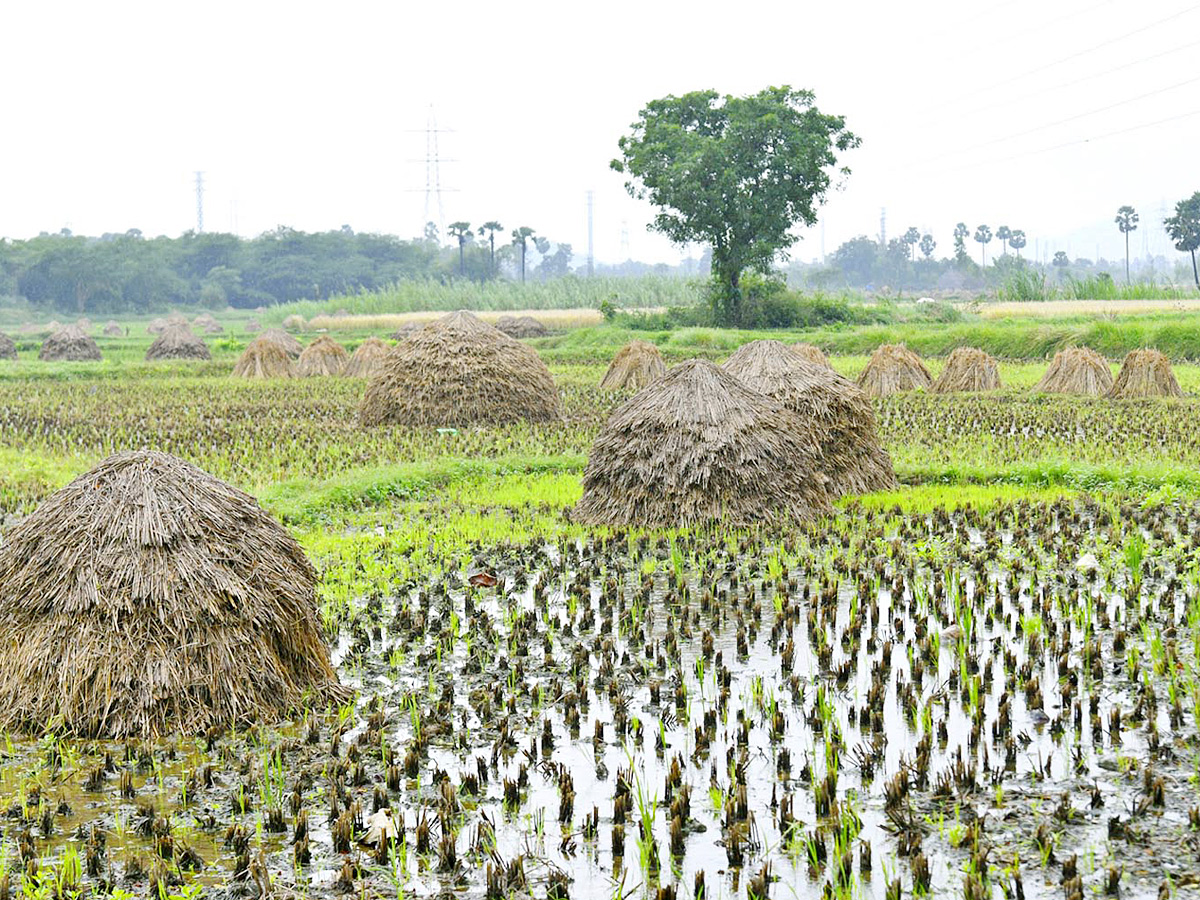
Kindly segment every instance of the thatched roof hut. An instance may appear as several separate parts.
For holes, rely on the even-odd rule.
[[[106,337],[121,337],[126,335],[126,329],[114,320],[109,320],[104,326],[102,330],[102,335]]]
[[[383,361],[387,356],[393,346],[378,337],[370,337],[360,344],[351,356],[341,374],[346,377],[371,377],[381,370]]]
[[[518,339],[542,337],[548,334],[546,327],[538,320],[528,315],[516,317],[508,315],[498,317],[496,324],[496,328],[511,337]]]
[[[18,356],[16,346],[10,337],[0,332],[0,360],[16,360]]]
[[[891,459],[880,443],[871,402],[859,387],[827,366],[809,361],[779,341],[759,340],[743,345],[722,366],[748,387],[777,401],[796,414],[820,449],[819,469],[829,480],[829,490],[837,495],[894,489],[896,482]]]
[[[1074,394],[1097,396],[1105,394],[1113,387],[1113,376],[1108,361],[1097,352],[1087,347],[1069,347],[1056,352],[1046,372],[1033,390],[1038,392]]]
[[[810,362],[828,367],[830,367],[829,359],[822,349],[810,343],[801,342],[791,345],[791,350],[805,360]]]
[[[8,531],[0,554],[0,646],[7,648],[0,672],[0,728],[40,732],[53,721],[72,735],[109,738],[151,738],[173,732],[189,735],[277,720],[294,709],[345,699],[321,635],[314,593],[317,575],[292,536],[248,496],[186,462],[158,451],[134,451],[114,455],[48,498],[33,514]]]
[[[949,356],[945,368],[931,386],[931,393],[976,392],[996,390],[1001,386],[998,364],[991,355],[980,349],[968,347],[960,347],[953,350]]]
[[[618,390],[628,388],[640,390],[666,373],[667,369],[660,352],[654,344],[641,340],[634,340],[620,349],[614,357],[599,385],[601,390]]]
[[[239,358],[232,373],[234,377],[252,378],[259,379],[292,377],[292,362],[286,350],[278,342],[260,337],[250,343]]]
[[[858,386],[870,397],[881,397],[900,392],[930,388],[932,379],[921,358],[902,344],[885,344],[877,348],[857,380]]]
[[[315,340],[300,354],[295,366],[295,374],[299,377],[334,376],[341,375],[349,359],[349,354],[341,345],[326,335],[322,335]]]
[[[682,527],[711,520],[737,525],[811,518],[830,509],[826,478],[819,473],[819,449],[794,415],[777,402],[748,388],[732,375],[709,361],[693,359],[676,366],[623,404],[610,417],[590,450],[584,476],[584,493],[572,516],[582,523],[662,527]]]
[[[68,325],[53,332],[44,342],[39,353],[39,359],[45,361],[96,361],[103,357],[94,339],[76,325]]]
[[[1153,397],[1181,397],[1183,393],[1174,375],[1169,360],[1158,350],[1150,348],[1130,351],[1125,357],[1117,377],[1108,393],[1109,398],[1126,399]]]
[[[156,338],[145,354],[145,361],[188,359],[211,360],[211,352],[202,340],[186,325],[171,325]]]
[[[392,348],[378,373],[368,383],[361,409],[361,420],[367,425],[390,423],[412,425],[457,426],[491,424],[521,419],[538,422],[559,420],[564,414],[561,399],[548,369],[533,349],[509,337],[466,311],[451,313],[425,326]]]
[[[258,339],[269,340],[278,343],[292,359],[297,359],[303,351],[303,345],[293,336],[280,328],[271,328],[261,333]]]

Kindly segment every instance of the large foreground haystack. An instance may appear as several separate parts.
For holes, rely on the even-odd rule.
[[[792,345],[791,350],[802,358],[809,362],[825,366],[830,367],[828,357],[822,349],[810,343],[801,342]]]
[[[1109,397],[1117,399],[1131,399],[1149,397],[1180,397],[1183,393],[1173,373],[1169,360],[1160,351],[1153,349],[1131,350],[1126,356],[1117,377],[1108,393]]]
[[[540,321],[528,315],[516,317],[508,315],[498,317],[495,327],[510,337],[521,339],[547,336],[548,331]]]
[[[731,374],[706,360],[690,360],[679,365],[616,409],[591,447],[584,476],[584,493],[573,515],[583,523],[670,527],[716,520],[738,525],[762,521],[775,522],[812,517],[830,509],[826,480],[818,471],[819,449],[793,414],[775,401],[748,388]]]
[[[411,425],[459,426],[501,423],[521,419],[532,421],[553,421],[563,417],[562,402],[549,371],[533,349],[509,337],[469,313],[460,311],[444,316],[397,344],[390,352],[380,373],[369,381],[360,413],[364,425],[391,423]]]
[[[619,350],[610,364],[599,386],[603,390],[618,390],[628,388],[640,390],[666,373],[666,366],[656,345],[646,341],[634,340]]]
[[[922,360],[903,344],[886,344],[879,346],[872,355],[857,381],[858,386],[870,397],[882,397],[895,393],[930,388],[932,379]]]
[[[170,325],[158,336],[145,353],[145,361],[188,359],[211,360],[211,352],[205,344],[185,323],[184,325]]]
[[[945,367],[931,387],[932,393],[975,392],[998,390],[1001,385],[998,364],[991,355],[980,349],[968,347],[960,347],[953,350],[949,356]]]
[[[329,376],[341,375],[349,359],[349,355],[342,345],[323,334],[310,344],[300,355],[295,366],[295,374],[300,377]]]
[[[44,342],[39,353],[39,359],[45,361],[96,361],[102,358],[101,353],[94,339],[77,325],[68,325],[53,332]]]
[[[317,576],[293,537],[248,496],[186,462],[161,452],[139,451],[114,455],[46,500],[32,515],[7,532],[0,553],[0,645],[6,649],[0,672],[0,728],[40,732],[52,722],[74,736],[149,738],[173,732],[195,734],[278,719],[290,711],[344,699],[320,632],[314,590]]]
[[[0,360],[17,360],[17,351],[15,343],[6,335],[0,332]]]
[[[292,362],[286,350],[277,342],[259,337],[250,343],[240,356],[233,370],[232,376],[257,379],[276,378],[287,378],[292,376]]]
[[[351,356],[342,373],[345,377],[371,377],[381,370],[383,361],[391,350],[391,345],[376,336],[363,341]]]
[[[1113,386],[1113,377],[1107,360],[1094,350],[1086,347],[1070,347],[1056,352],[1046,372],[1033,391],[1040,392],[1075,394],[1097,396],[1107,393]]]
[[[887,490],[897,485],[890,457],[880,444],[871,402],[856,385],[827,366],[809,361],[779,341],[759,340],[743,345],[724,364],[724,368],[748,387],[777,401],[798,415],[802,426],[820,448],[819,471],[829,479],[829,490],[836,495]]]
[[[303,345],[294,336],[279,328],[271,328],[261,333],[258,339],[268,340],[279,344],[292,359],[297,359],[303,351]]]

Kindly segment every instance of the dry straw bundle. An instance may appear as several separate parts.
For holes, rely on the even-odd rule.
[[[947,360],[946,366],[931,387],[932,393],[977,392],[990,391],[1000,389],[1001,383],[997,362],[991,355],[980,349],[968,347],[960,347],[953,350]]]
[[[295,374],[300,377],[327,376],[341,375],[349,359],[349,354],[342,346],[327,336],[322,335],[310,344],[300,355],[295,366]]]
[[[191,734],[277,720],[290,711],[345,699],[321,636],[314,594],[316,574],[293,537],[248,496],[182,460],[159,452],[139,451],[114,455],[48,498],[33,514],[9,531],[0,554],[0,645],[7,649],[0,673],[0,728],[38,732],[56,720],[72,735],[111,738],[150,738],[173,732]]]
[[[857,386],[827,366],[810,362],[779,341],[759,340],[743,345],[724,364],[724,368],[748,387],[779,402],[798,415],[801,424],[820,448],[819,470],[829,479],[829,490],[837,495],[894,489],[896,482],[891,459],[880,443],[871,402]]]
[[[119,323],[114,320],[109,320],[104,326],[102,330],[102,335],[106,337],[121,337],[125,335],[125,329]]]
[[[821,348],[809,343],[800,342],[792,345],[791,350],[805,360],[814,363],[828,367],[831,367],[827,356]]]
[[[1034,388],[1036,392],[1059,393],[1098,396],[1105,394],[1113,387],[1113,376],[1107,360],[1095,351],[1086,347],[1069,347],[1057,352],[1043,377]]]
[[[498,317],[496,321],[496,328],[511,337],[518,339],[542,337],[548,334],[547,328],[539,321],[531,316],[527,315],[516,317],[508,315]]]
[[[244,329],[247,333],[254,334],[259,334],[262,330],[262,326],[258,319],[252,318],[245,323]]]
[[[858,386],[870,397],[884,397],[895,393],[930,388],[932,379],[922,360],[903,344],[884,344],[875,350],[857,381]]]
[[[453,312],[425,326],[391,349],[380,370],[368,383],[361,409],[361,421],[367,425],[386,424],[449,426],[484,425],[524,419],[537,422],[559,420],[563,414],[562,401],[548,369],[533,349],[509,337],[467,312]]]
[[[382,363],[391,349],[391,345],[378,337],[370,337],[361,344],[351,356],[341,375],[348,377],[371,377],[381,370]]]
[[[392,340],[400,341],[421,330],[426,323],[418,321],[408,321],[403,324],[394,332],[390,336]]]
[[[1173,373],[1169,360],[1160,351],[1153,349],[1132,350],[1126,355],[1119,373],[1107,395],[1112,399],[1130,399],[1150,397],[1181,397],[1183,393]]]
[[[53,332],[44,342],[39,353],[39,359],[45,361],[96,361],[102,358],[101,353],[94,339],[77,325],[68,325]]]
[[[292,376],[292,362],[286,350],[277,342],[259,337],[250,343],[239,358],[232,373],[234,377],[258,379],[277,378],[287,378]]]
[[[718,520],[736,525],[810,518],[830,510],[826,479],[818,473],[819,449],[792,413],[773,400],[748,388],[732,375],[709,361],[694,359],[682,363],[624,403],[612,414],[591,448],[584,476],[584,493],[572,517],[586,524],[676,527]]]
[[[162,317],[158,317],[151,320],[146,329],[149,334],[154,335],[159,335],[163,333],[168,326],[167,320]]]
[[[211,352],[201,339],[186,325],[171,325],[156,338],[145,354],[145,361],[188,359],[211,360]]]
[[[216,334],[221,333],[225,330],[215,319],[211,314],[203,313],[195,318],[192,323],[192,327],[198,332],[209,334]]]
[[[293,314],[284,318],[282,324],[282,328],[288,332],[301,331],[305,331],[308,327],[305,319],[301,315]]]
[[[259,339],[273,341],[281,346],[291,359],[297,359],[303,351],[303,346],[294,336],[279,328],[273,328],[260,333]]]
[[[15,344],[10,337],[0,332],[0,360],[16,360],[18,356]]]
[[[599,385],[601,390],[617,390],[629,388],[639,391],[667,372],[666,367],[658,348],[649,341],[635,340],[618,350]]]

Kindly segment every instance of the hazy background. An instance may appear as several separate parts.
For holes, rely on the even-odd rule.
[[[793,254],[808,261],[858,233],[878,237],[883,206],[890,238],[912,224],[935,235],[938,256],[949,255],[955,222],[1025,229],[1029,256],[1123,256],[1123,241],[1112,220],[1119,204],[1134,204],[1143,218],[1131,250],[1175,255],[1160,227],[1163,210],[1200,187],[1194,136],[1200,126],[1200,4],[1153,0],[1132,5],[1114,0],[1004,0],[986,6],[941,0],[921,3],[640,3],[566,4],[217,2],[196,6],[130,2],[9,5],[0,68],[6,87],[6,135],[0,172],[0,236],[20,238],[66,227],[85,235],[139,229],[173,236],[196,226],[194,170],[205,171],[205,228],[251,236],[283,224],[310,232],[341,227],[417,237],[425,216],[425,130],[431,105],[441,126],[440,149],[445,221],[498,219],[508,228],[523,224],[586,255],[586,191],[595,191],[595,251],[601,262],[628,256],[675,263],[681,252],[645,230],[651,209],[628,198],[608,163],[641,106],[653,97],[705,88],[740,94],[783,83],[815,91],[820,110],[843,115],[864,144],[846,159],[854,172]]]

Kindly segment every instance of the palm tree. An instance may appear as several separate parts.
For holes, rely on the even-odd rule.
[[[982,267],[986,269],[986,244],[991,241],[993,236],[990,227],[986,225],[979,225],[974,234],[974,239],[981,244],[981,249]]]
[[[493,275],[495,272],[495,233],[499,231],[503,230],[503,226],[497,221],[492,220],[485,223],[478,228],[478,236],[483,237],[486,231],[489,239],[490,255],[490,270]]]
[[[1130,282],[1129,259],[1129,233],[1137,229],[1139,215],[1133,207],[1128,205],[1122,205],[1118,210],[1114,221],[1125,238],[1125,270],[1127,286]]]
[[[535,232],[532,228],[525,226],[514,229],[511,233],[513,245],[520,247],[520,268],[521,282],[525,283],[525,270],[527,246],[527,241],[534,236]]]
[[[921,236],[920,231],[915,227],[909,227],[905,233],[902,239],[908,248],[910,260],[915,259],[915,246],[919,243]]]
[[[460,255],[460,276],[465,276],[465,244],[472,234],[469,222],[463,221],[459,221],[449,224],[448,229],[450,235],[457,239]]]
[[[1002,255],[1006,255],[1008,243],[1012,236],[1012,232],[1007,225],[1001,225],[996,232],[996,237],[1002,241],[1003,250]]]
[[[1190,252],[1196,286],[1200,290],[1200,272],[1197,268],[1196,252],[1200,247],[1200,191],[1196,191],[1190,198],[1178,202],[1176,206],[1176,215],[1165,220],[1164,225],[1177,250],[1184,252]]]
[[[931,258],[937,244],[932,235],[927,233],[923,235],[919,243],[919,247],[926,260]]]
[[[1011,232],[1009,239],[1009,244],[1016,252],[1019,261],[1021,249],[1025,247],[1027,243],[1026,236],[1023,230],[1017,229]]]
[[[956,225],[953,233],[954,237],[955,257],[957,261],[964,262],[968,260],[965,244],[966,239],[970,234],[969,227],[961,222]]]

